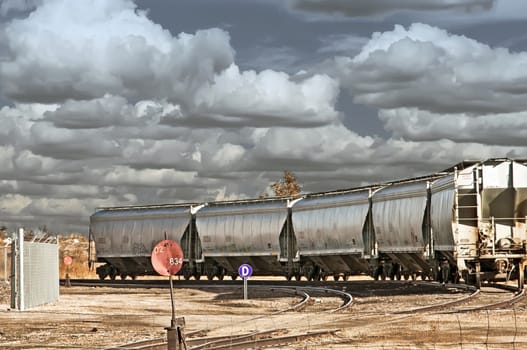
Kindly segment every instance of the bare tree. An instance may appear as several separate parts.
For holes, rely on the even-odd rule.
[[[296,177],[293,172],[286,170],[285,169],[283,178],[271,184],[271,188],[276,196],[281,197],[290,196],[294,196],[298,194],[302,191],[302,187],[298,183]]]

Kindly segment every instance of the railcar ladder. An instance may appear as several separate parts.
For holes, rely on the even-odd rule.
[[[460,222],[475,222],[479,236],[479,229],[481,226],[481,206],[480,183],[480,178],[479,169],[477,166],[473,171],[473,176],[472,180],[475,191],[466,193],[460,193],[458,186],[458,172],[457,168],[454,168],[455,194],[455,202],[454,219],[456,226],[456,236],[458,233]],[[476,285],[479,289],[481,285],[480,271],[481,267],[479,259],[475,259],[475,271]],[[464,209],[476,209],[476,217],[472,217],[460,218],[460,210]],[[473,204],[467,205],[460,205],[460,198],[465,198],[467,197],[471,197],[475,199],[468,201]],[[459,246],[459,237],[456,237],[457,243]]]

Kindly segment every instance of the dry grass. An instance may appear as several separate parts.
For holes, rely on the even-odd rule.
[[[9,278],[11,266],[10,261],[11,251],[10,246],[6,246],[4,242],[8,235],[3,227],[0,230],[0,282],[8,280]]]
[[[96,276],[94,269],[90,270],[88,266],[88,247],[89,243],[87,237],[79,234],[71,234],[67,236],[59,236],[59,274],[60,278],[65,278],[67,272],[71,278],[95,278]],[[64,264],[64,257],[69,256],[72,258],[72,263],[68,266]]]

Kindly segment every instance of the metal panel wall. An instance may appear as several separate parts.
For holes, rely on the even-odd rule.
[[[495,226],[495,239],[499,240],[500,238],[513,237],[515,202],[515,191],[512,185],[512,165],[511,161],[498,161],[492,162],[484,163],[482,167],[482,198],[481,211],[482,221],[488,223],[493,221]]]
[[[514,210],[515,224],[515,229],[514,236],[522,240],[527,240],[527,228],[526,224],[527,210],[527,165],[514,162],[513,165],[513,186],[515,190]]]
[[[427,199],[427,180],[420,180],[418,181],[391,185],[383,188],[373,194],[372,199],[372,208],[373,220],[379,253],[402,252],[423,252],[425,244],[423,237],[423,221]]]
[[[38,243],[24,242],[23,281],[24,304],[21,310],[30,308],[55,301],[59,300],[59,264],[58,243]]]
[[[454,175],[450,175],[435,181],[431,185],[431,199],[430,210],[432,231],[434,243],[434,250],[441,251],[454,251],[455,240],[454,233],[454,209],[455,187]]]
[[[294,205],[292,218],[298,248],[300,255],[350,254],[360,254],[364,253],[363,230],[369,207],[369,190],[362,190],[349,193],[336,194],[308,197]]]
[[[165,232],[168,239],[180,242],[185,230],[191,221],[190,206],[177,206],[162,208],[158,207],[130,209],[102,210],[92,215],[90,219],[90,229],[96,243],[97,257],[129,257],[150,256],[151,251],[156,243],[165,238]]]
[[[200,209],[196,214],[196,226],[202,245],[203,256],[244,255],[277,255],[279,251],[279,238],[282,227],[286,221],[288,212],[287,205],[287,200],[278,200],[274,201],[258,201],[218,203]]]

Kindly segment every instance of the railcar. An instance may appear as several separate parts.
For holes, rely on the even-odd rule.
[[[356,189],[306,195],[292,206],[292,220],[296,245],[295,268],[297,279],[302,275],[309,280],[319,280],[328,276],[333,276],[334,280],[345,279],[349,276],[355,274],[368,273],[369,269],[368,259],[375,254],[375,244],[369,232],[369,216],[371,188]]]
[[[482,162],[464,162],[451,169],[449,174],[431,184],[430,216],[433,242],[432,253],[435,261],[442,260],[446,268],[459,274],[466,281],[480,285],[482,280],[490,280],[498,278],[518,278],[518,285],[523,288],[524,281],[525,263],[527,256],[526,234],[527,196],[527,167],[525,162],[506,159],[492,159]]]
[[[417,178],[350,189],[305,195],[295,198],[274,198],[234,201],[131,207],[102,208],[90,217],[90,240],[95,241],[98,262],[105,263],[97,269],[100,278],[135,276],[154,273],[150,260],[151,249],[159,241],[166,238],[179,242],[185,255],[182,273],[185,278],[222,278],[227,274],[236,279],[238,267],[245,262],[251,264],[256,275],[284,275],[288,279],[294,278],[321,279],[332,275],[336,280],[354,274],[370,273],[374,278],[422,277],[445,282],[462,279],[479,286],[482,280],[501,278],[517,278],[519,287],[523,289],[527,248],[527,161],[504,159],[490,159],[485,161],[465,161],[442,172]]]
[[[192,218],[193,204],[171,205],[162,205],[104,208],[97,210],[90,218],[90,238],[95,244],[97,259],[93,258],[90,251],[90,259],[103,264],[95,270],[101,280],[107,277],[114,279],[119,276],[123,279],[129,276],[133,278],[142,275],[151,275],[155,273],[150,261],[151,252],[156,243],[165,239],[171,239],[181,244],[185,257],[184,261],[186,269],[195,263],[196,258],[199,254],[199,243],[195,239],[195,230]]]
[[[429,216],[429,200],[428,187],[430,182],[436,176],[430,176],[391,184],[381,187],[372,194],[371,199],[372,204],[371,211],[374,235],[377,246],[377,266],[374,270],[374,279],[381,277],[401,278],[401,274],[407,278],[411,276],[415,278],[419,274],[425,279],[428,275],[430,261],[427,249],[430,243]]]
[[[241,201],[219,202],[208,203],[195,213],[195,222],[201,244],[202,254],[199,262],[201,271],[209,279],[217,278],[222,279],[226,274],[236,279],[239,266],[244,263],[252,264],[254,274],[261,275],[282,275],[286,273],[288,259],[292,254],[293,249],[291,239],[288,199],[272,198]]]

